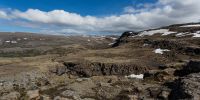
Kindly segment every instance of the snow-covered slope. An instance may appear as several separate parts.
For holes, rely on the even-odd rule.
[[[143,36],[147,35],[150,36],[155,34],[159,34],[158,33],[163,35],[167,35],[172,34],[177,32],[169,31],[169,29],[155,29],[157,30],[144,31],[139,34],[139,36]]]
[[[200,24],[195,24],[191,25],[185,25],[179,27],[200,27]]]
[[[191,36],[193,38],[199,38],[200,36],[200,24],[198,23],[194,24],[194,23],[190,24],[185,24],[173,25],[161,28],[148,30],[142,31],[135,35],[131,35],[131,37],[142,37],[149,36],[153,36],[157,34],[159,35],[160,33],[160,36],[164,36],[175,35],[173,36],[177,37],[181,38],[179,37]]]

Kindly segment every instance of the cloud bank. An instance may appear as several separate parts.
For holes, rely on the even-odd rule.
[[[135,6],[130,5],[124,8],[124,12],[120,15],[112,15],[103,17],[87,16],[81,16],[80,14],[68,12],[63,10],[55,10],[46,12],[38,9],[29,9],[23,12],[18,10],[9,10],[11,11],[0,10],[0,19],[5,20],[12,21],[16,23],[17,21],[17,25],[25,27],[32,27],[37,29],[41,32],[49,33],[52,34],[56,33],[77,34],[89,34],[96,33],[94,34],[109,33],[111,34],[116,33],[120,33],[124,31],[133,30],[131,31],[136,31],[168,25],[176,23],[195,22],[200,21],[200,0],[159,0],[153,4],[140,4]]]

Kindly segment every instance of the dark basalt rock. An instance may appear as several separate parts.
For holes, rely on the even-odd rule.
[[[182,27],[180,26],[189,25],[193,25],[200,24],[199,22],[197,23],[190,23],[180,24],[176,24],[164,27],[161,28],[169,29],[171,31],[175,31],[180,33],[181,32],[191,32],[192,33],[200,30],[200,27]]]
[[[191,74],[184,77],[180,78],[176,81],[175,82],[173,87],[173,91],[171,92],[170,99],[173,100],[182,99],[186,100],[184,99],[189,100],[199,100],[200,96],[200,73],[193,73],[195,74]]]
[[[144,43],[151,44],[152,47],[155,48],[159,48],[172,50],[177,52],[177,53],[189,55],[200,55],[200,48],[197,46],[189,46],[186,44],[182,43],[178,41],[161,40],[145,40]]]
[[[140,33],[132,31],[127,31],[123,33],[120,37],[120,38],[117,39],[115,44],[113,44],[113,48],[114,47],[118,46],[123,43],[127,43],[128,41],[128,39],[127,38],[131,36],[134,36]]]
[[[176,41],[162,40],[150,40],[149,39],[148,44],[151,44],[153,48],[157,48],[170,49],[170,50],[173,49],[177,49],[182,48],[182,45],[184,45]]]
[[[132,31],[127,31],[123,33],[120,38],[131,36],[137,35],[139,33]]]
[[[106,63],[93,62],[91,63],[92,62],[86,63],[79,63],[65,62],[64,64],[66,67],[68,71],[69,69],[70,74],[79,75],[77,76],[86,77],[96,76],[107,75],[127,75],[135,73],[136,74],[144,73],[148,68],[139,66],[132,64],[122,64]]]
[[[188,47],[184,48],[184,51],[189,54],[192,55],[200,55],[200,48],[198,47]]]
[[[68,71],[66,67],[64,66],[56,66],[50,69],[51,74],[52,73],[54,73],[59,76],[60,76],[64,74]]]
[[[184,76],[192,73],[196,73],[200,72],[200,61],[189,61],[187,65],[183,67],[184,68],[175,72],[175,75],[182,76]]]
[[[173,27],[169,28],[170,31],[183,32],[188,32],[193,33],[200,30],[200,27]]]

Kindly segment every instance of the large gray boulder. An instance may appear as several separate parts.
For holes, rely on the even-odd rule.
[[[179,99],[194,100],[199,100],[200,98],[200,73],[193,73],[195,74],[191,74],[181,78],[176,82],[176,86],[173,91],[172,94],[171,99],[177,99],[175,100]]]

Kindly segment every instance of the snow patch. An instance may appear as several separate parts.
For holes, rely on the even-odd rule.
[[[8,43],[12,42],[8,40],[4,42]]]
[[[111,45],[115,44],[115,42],[114,43],[110,43],[107,45]]]
[[[4,42],[9,43],[13,43],[14,44],[18,42],[13,40],[11,40],[13,41],[8,40]]]
[[[129,75],[124,77],[128,78],[132,78],[143,79],[144,75],[142,74],[137,75],[133,74]]]
[[[191,37],[200,37],[200,31],[198,31],[194,33],[185,32],[187,33],[180,33],[176,34],[176,37],[182,37],[190,35],[194,35]]]
[[[92,40],[89,39],[86,41],[90,42]]]
[[[41,38],[39,40],[41,41],[46,40]]]
[[[164,36],[169,35],[177,32],[167,31],[169,32],[165,32],[161,35]]]
[[[150,44],[145,44],[147,43],[143,44],[143,46],[148,46]]]
[[[193,33],[193,37],[200,37],[200,31],[195,32],[197,33]]]
[[[136,37],[136,35],[134,36],[130,36],[134,38],[135,37]]]
[[[13,43],[14,44],[18,42],[16,41],[11,41],[11,43]]]
[[[192,25],[185,25],[179,27],[200,27],[200,24],[196,24]]]
[[[110,37],[111,39],[116,40],[118,38],[112,37]]]
[[[163,54],[163,53],[171,50],[166,49],[161,49],[159,48],[153,51],[154,52],[158,54]]]
[[[172,34],[177,32],[168,31],[170,30],[168,29],[161,29],[157,30],[154,30],[141,32],[139,35],[140,36],[145,36],[146,35],[151,36],[158,33],[162,34],[162,36]]]
[[[190,33],[180,33],[176,34],[176,37],[183,37],[188,35]]]

